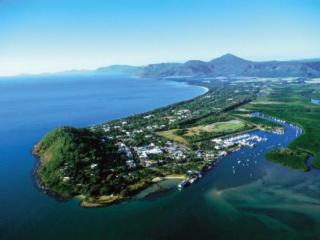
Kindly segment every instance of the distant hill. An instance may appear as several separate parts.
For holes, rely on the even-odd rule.
[[[172,64],[168,63],[164,64],[155,64],[147,66],[143,69],[143,76],[154,77],[186,76],[210,76],[214,77],[223,76],[239,76],[262,77],[289,77],[287,76],[296,77],[316,77],[320,76],[320,60],[316,60],[286,61],[275,61],[257,62],[246,60],[230,54],[227,54],[207,62],[193,60],[182,64]]]
[[[320,59],[312,59],[289,61],[267,61],[259,62],[243,59],[231,54],[227,54],[207,62],[198,60],[191,60],[184,63],[168,63],[152,64],[142,67],[123,65],[116,65],[100,68],[95,71],[113,74],[123,74],[147,77],[165,78],[166,77],[208,77],[231,76],[263,77],[320,77]]]
[[[62,75],[95,74],[120,75],[155,78],[186,77],[230,77],[234,76],[253,77],[300,77],[304,78],[308,77],[312,78],[316,77],[320,77],[320,58],[295,60],[289,61],[252,61],[241,58],[231,54],[226,54],[210,61],[190,60],[184,63],[168,63],[150,64],[146,66],[114,65],[102,67],[93,70],[79,69],[50,73],[46,73],[36,74],[34,75]],[[25,76],[33,76],[34,74],[22,74]]]
[[[127,65],[110,65],[112,66],[104,67],[103,67],[96,69],[96,72],[101,72],[111,74],[118,74],[135,75],[141,75],[142,73],[142,69],[144,68],[140,67],[133,66]]]

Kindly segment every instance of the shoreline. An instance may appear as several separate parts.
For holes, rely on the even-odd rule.
[[[39,169],[41,166],[41,164],[44,160],[36,153],[36,149],[40,141],[40,140],[32,147],[31,154],[36,158],[33,174],[34,183],[40,191],[52,197],[57,201],[78,200],[80,201],[80,206],[86,208],[93,208],[102,207],[118,203],[130,198],[136,195],[136,193],[131,196],[125,197],[118,195],[104,195],[98,196],[90,200],[86,200],[84,195],[77,195],[70,198],[66,198],[55,192],[46,187],[41,178],[39,174]],[[170,104],[155,108],[144,112],[138,113],[107,121],[110,122],[120,120],[125,118],[138,116],[164,108],[171,106],[175,106],[183,103],[188,102],[205,95],[211,90],[203,85],[193,84],[184,80],[180,81],[170,80],[166,80],[177,83],[182,83],[190,86],[194,86],[202,89],[203,92],[189,99],[183,100]],[[173,174],[162,177],[156,177],[150,181],[151,182],[137,191],[140,192],[146,189],[156,183],[161,181],[168,180],[185,180],[187,176],[183,175],[177,175]],[[96,123],[85,127],[88,128],[102,124],[107,122],[103,122],[101,123]]]
[[[92,202],[82,201],[80,205],[82,206],[80,207],[91,208],[102,207],[117,203],[126,200],[130,200],[135,194],[131,196],[126,198],[122,198],[122,197],[118,195],[114,196],[112,195],[106,196],[102,196],[98,197],[98,201],[96,202]],[[166,180],[181,180],[183,181],[188,179],[187,175],[181,174],[172,174],[162,177],[157,177],[153,178],[148,186],[142,188],[137,192],[140,192],[154,185]],[[255,127],[250,129],[249,129],[235,133],[226,135],[226,137],[229,137],[235,135],[247,133],[251,133],[257,130],[268,132],[275,134],[277,133],[275,133],[262,128]],[[210,171],[213,166],[220,160],[219,156],[218,158],[213,158],[209,168],[207,168],[205,172]],[[307,160],[310,164],[311,167],[313,158],[310,154]],[[234,149],[232,149],[226,154],[228,155],[234,152]],[[156,193],[158,190],[153,192],[151,193]],[[99,199],[107,199],[104,201]],[[314,167],[311,168],[314,169]]]
[[[186,180],[187,176],[184,174],[174,174],[164,175],[160,174],[161,178],[155,174],[151,175],[149,179],[145,179],[144,182],[137,182],[135,189],[128,194],[124,194],[121,192],[116,191],[112,192],[107,192],[111,195],[100,195],[101,193],[94,195],[86,194],[86,192],[73,192],[76,193],[83,193],[86,195],[69,196],[71,197],[65,198],[54,191],[51,191],[50,188],[46,187],[42,180],[39,174],[39,168],[41,168],[41,163],[44,162],[43,156],[37,152],[37,147],[41,141],[34,146],[33,155],[37,156],[39,160],[37,167],[35,171],[36,181],[39,188],[44,192],[54,197],[58,200],[76,199],[80,200],[80,206],[90,208],[96,207],[100,207],[120,202],[126,200],[130,199],[143,190],[146,189],[156,183],[166,180]],[[144,115],[153,113],[169,107],[173,108],[178,107],[182,104],[187,104],[191,103],[195,100],[199,101],[203,101],[206,97],[204,97],[209,91],[211,95],[217,93],[212,90],[215,88],[209,88],[202,85],[201,83],[197,84],[193,82],[183,81],[172,81],[174,82],[186,84],[192,86],[200,87],[204,91],[199,95],[195,96],[188,100],[184,100],[148,111],[143,113],[137,113],[131,116],[138,118]],[[236,132],[215,137],[227,137],[254,131],[259,129],[256,127],[251,127],[251,128]],[[203,165],[203,167],[200,163],[200,167],[202,168],[206,167],[206,170],[211,169],[212,165],[217,161],[219,157],[215,157],[208,162]],[[108,121],[107,123],[115,121],[120,121],[125,118],[129,118],[130,116]],[[98,126],[104,123],[99,123],[94,126]],[[259,130],[266,131],[266,129],[261,129]],[[128,185],[129,188],[132,185]],[[241,102],[243,106],[243,101]],[[248,103],[246,101],[244,104]],[[233,152],[233,149],[230,150]]]
[[[156,111],[169,107],[177,106],[178,105],[192,101],[207,94],[210,90],[211,89],[207,87],[200,84],[202,83],[196,84],[182,79],[179,81],[173,79],[165,80],[164,78],[164,81],[178,83],[182,83],[186,85],[195,87],[199,88],[203,90],[203,92],[198,95],[192,97],[184,100],[183,99],[176,102],[167,104],[163,106],[156,107],[149,110],[144,111],[126,115],[118,118],[107,120],[109,121],[103,122],[96,122],[83,127],[88,128],[107,123],[115,121],[120,121],[120,120],[132,117],[136,117],[140,115],[143,115]],[[134,79],[139,79],[142,77],[138,77]],[[155,80],[160,80],[158,79],[152,79]]]
[[[79,195],[72,197],[74,198],[71,199],[80,201],[80,206],[86,208],[92,208],[103,207],[121,202],[126,200],[130,200],[140,192],[147,189],[152,186],[166,180],[186,180],[187,176],[183,174],[172,174],[162,177],[156,177],[152,179],[148,185],[141,187],[141,189],[138,189],[136,193],[130,196],[126,197],[124,197],[119,194],[114,194],[97,196],[96,198],[86,199],[85,195]]]
[[[163,177],[157,177],[153,178],[149,184],[140,188],[136,193],[130,196],[126,197],[124,197],[119,194],[114,194],[97,196],[96,198],[86,199],[87,198],[83,195],[78,195],[72,198],[73,200],[80,201],[80,206],[84,208],[93,208],[104,207],[122,202],[126,200],[130,200],[131,199],[139,193],[145,190],[154,185],[166,180],[186,180],[187,176],[183,175],[173,174],[172,175],[168,175]]]
[[[186,175],[182,174],[178,175],[179,174],[170,174],[172,175],[168,175],[163,177],[156,177],[151,180],[151,181],[153,184],[156,183],[166,180],[185,180],[187,178]]]
[[[209,93],[209,88],[208,88],[204,86],[198,85],[194,85],[192,86],[197,86],[203,89],[205,91],[199,96],[206,94],[208,91]],[[193,85],[191,84],[190,84],[188,85]]]
[[[61,195],[53,191],[46,187],[39,174],[39,169],[41,165],[41,162],[44,161],[40,156],[36,154],[35,150],[37,146],[37,143],[32,150],[31,153],[34,157],[36,161],[35,162],[35,166],[32,173],[33,178],[33,182],[36,186],[39,191],[46,194],[51,197],[55,199],[56,201],[61,202],[67,201],[70,199],[61,196]]]
[[[103,195],[104,192],[99,191],[95,194],[91,194],[85,191],[81,191],[67,192],[66,196],[71,196],[66,199],[60,196],[59,193],[59,189],[55,192],[46,187],[41,180],[41,176],[37,173],[38,178],[38,185],[42,191],[54,196],[58,200],[62,200],[75,199],[80,200],[80,206],[83,207],[90,208],[101,207],[116,203],[130,199],[140,192],[161,181],[173,179],[174,180],[186,180],[188,176],[180,174],[174,174],[179,172],[177,171],[168,171],[173,174],[165,175],[165,172],[160,172],[160,174],[151,174],[147,177],[138,179],[137,182],[131,184],[127,184],[124,190],[128,190],[127,192],[117,191],[113,191],[105,192],[110,195]],[[202,93],[187,100],[181,100],[181,101],[141,113],[138,113],[131,115],[139,120],[147,114],[154,114],[155,112],[166,111],[167,107],[170,111],[174,111],[182,105],[187,104],[194,104],[196,111],[206,100],[206,95],[209,95],[209,99],[212,95],[216,96],[220,96],[224,102],[226,98],[225,92],[223,92],[219,95],[219,87],[216,92],[214,87],[209,88],[202,85],[206,84],[184,81],[176,81],[172,80],[172,82],[181,83],[202,88]],[[192,169],[190,166],[197,170],[198,166],[202,169],[209,170],[215,164],[218,158],[214,158],[207,163],[195,165],[187,165],[188,168],[183,170]],[[215,137],[227,137],[245,133],[246,132],[252,132],[256,130],[268,131],[269,130],[251,126],[249,129],[245,129],[241,131]],[[225,112],[246,104],[252,100],[252,98],[247,98],[249,99],[242,100],[233,105],[227,106],[221,111]],[[36,152],[37,147],[41,141],[35,145],[33,154],[39,157],[38,167],[35,172],[38,173],[40,167],[43,159],[47,160],[41,154]],[[109,121],[105,123],[96,124],[93,126],[97,126],[114,122],[118,125],[118,121],[131,117],[130,116]],[[131,129],[126,131],[131,131],[137,128],[136,124]],[[228,149],[227,152],[233,152],[235,149]],[[254,91],[251,92],[252,96],[255,96]],[[76,193],[84,195],[75,196]],[[146,126],[150,123],[145,121]],[[232,92],[231,96],[234,97],[234,93]],[[117,141],[123,141],[123,137],[121,139]],[[116,125],[117,129],[121,127]],[[124,120],[123,123],[128,124]],[[63,191],[61,196],[64,196]],[[130,136],[130,132],[129,132],[128,136]],[[53,187],[52,189],[57,189]],[[131,189],[130,187],[135,187]]]

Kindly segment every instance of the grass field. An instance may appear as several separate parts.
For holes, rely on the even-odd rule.
[[[173,129],[175,130],[171,130],[165,131],[157,132],[158,135],[163,137],[169,140],[173,140],[172,141],[184,144],[188,144],[188,142],[184,137],[180,136],[175,133],[177,129]]]
[[[190,138],[196,137],[200,137],[205,135],[208,136],[208,134],[213,137],[215,136],[227,134],[236,132],[242,130],[246,127],[246,123],[240,120],[229,120],[231,121],[219,122],[215,123],[206,125],[200,125],[195,127],[187,128],[185,129],[185,133],[181,134],[178,134],[178,129],[174,129],[166,131],[158,132],[157,134],[170,140],[184,144],[188,144],[190,142]]]
[[[268,97],[248,104],[248,109],[261,112],[287,121],[301,126],[304,130],[304,134],[298,138],[289,145],[289,151],[286,151],[291,155],[288,157],[284,157],[285,151],[272,152],[274,153],[268,156],[275,162],[283,163],[282,159],[285,159],[285,165],[295,168],[301,168],[301,164],[297,164],[296,162],[299,157],[295,157],[291,154],[295,152],[299,153],[303,152],[308,153],[314,156],[313,166],[320,168],[320,105],[310,104],[310,97],[320,89],[320,85],[312,84],[291,84],[289,85],[282,85],[274,86],[273,90]],[[271,104],[264,104],[266,101],[270,101]],[[272,104],[274,102],[281,102],[281,104]]]
[[[191,136],[199,134],[202,132],[207,132],[211,133],[213,132],[217,133],[224,132],[230,132],[236,131],[245,127],[245,123],[239,120],[229,120],[231,121],[212,123],[214,124],[195,126],[197,127],[188,128],[188,130],[185,136]]]

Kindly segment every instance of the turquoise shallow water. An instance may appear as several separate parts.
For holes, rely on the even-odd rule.
[[[54,127],[65,125],[84,126],[151,109],[201,94],[203,90],[199,88],[177,83],[146,79],[132,79],[124,77],[108,77],[100,76],[70,76],[66,77],[20,78],[13,81],[0,81],[0,190],[0,239],[190,239],[316,239],[320,231],[320,179],[317,169],[307,173],[288,169],[264,160],[264,152],[276,146],[285,146],[297,136],[297,129],[287,124],[284,136],[258,131],[249,133],[269,138],[267,142],[261,142],[254,148],[244,148],[221,159],[218,165],[203,178],[190,187],[178,192],[175,181],[164,182],[165,187],[172,187],[170,191],[163,193],[160,197],[142,198],[143,194],[131,201],[125,202],[105,208],[91,209],[81,209],[76,201],[59,202],[38,190],[33,181],[32,172],[36,162],[30,153],[33,144],[46,132]],[[238,165],[238,160],[247,163]]]

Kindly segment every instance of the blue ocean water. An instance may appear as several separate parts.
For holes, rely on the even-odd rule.
[[[71,213],[80,209],[75,205],[75,209],[67,207],[65,203],[60,203],[38,190],[33,178],[33,170],[37,161],[31,154],[32,147],[45,133],[54,128],[67,125],[82,127],[142,112],[184,100],[192,98],[204,92],[202,88],[181,83],[151,79],[133,78],[122,76],[88,75],[67,75],[33,76],[0,79],[0,206],[0,239],[38,239],[42,236],[46,239],[56,236],[49,233],[63,230],[63,225],[60,230],[48,226],[59,226],[61,219],[68,219],[71,223],[79,219]],[[47,224],[48,228],[40,228]],[[85,213],[90,213],[84,210],[79,211]],[[56,224],[49,224],[52,220]]]

